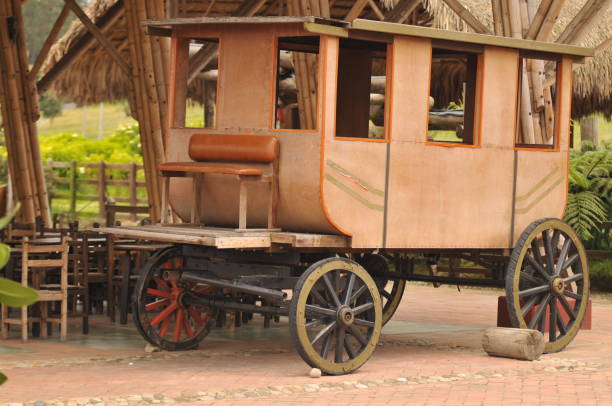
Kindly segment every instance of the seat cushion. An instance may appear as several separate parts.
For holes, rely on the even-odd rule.
[[[197,161],[255,162],[268,163],[273,161],[277,158],[279,150],[279,143],[275,136],[261,135],[238,135],[216,134],[193,134],[190,139],[189,148],[189,155],[192,160]]]
[[[173,172],[196,173],[209,173],[230,174],[248,176],[246,175],[255,176],[260,176],[264,172],[260,169],[251,167],[247,165],[200,162],[170,162],[166,163],[163,163],[158,166],[158,169],[163,172]]]

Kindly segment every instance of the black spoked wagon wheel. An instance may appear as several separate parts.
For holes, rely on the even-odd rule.
[[[137,329],[148,342],[167,350],[185,350],[195,348],[210,331],[216,315],[216,309],[192,304],[186,304],[184,300],[185,292],[190,291],[205,293],[212,291],[212,288],[206,285],[180,282],[178,278],[183,267],[184,258],[179,247],[173,247],[163,250],[152,256],[142,269],[135,288],[134,297],[134,319]]]
[[[382,303],[382,324],[383,326],[392,318],[400,304],[402,299],[406,284],[406,280],[391,280],[384,277],[377,277],[376,274],[384,274],[395,271],[390,266],[389,260],[383,256],[378,254],[368,254],[359,260],[360,264],[372,275],[379,290]]]
[[[589,270],[585,250],[577,235],[567,223],[557,219],[542,219],[531,224],[521,235],[517,244],[512,253],[506,275],[506,293],[510,319],[514,327],[536,329],[542,332],[546,339],[545,352],[556,352],[561,350],[571,342],[580,328],[586,312],[589,296]]]
[[[290,307],[290,328],[295,347],[300,355],[310,366],[318,368],[326,374],[335,375],[349,373],[357,369],[367,361],[373,353],[379,340],[382,323],[382,312],[381,301],[377,285],[365,269],[355,262],[345,258],[328,258],[320,261],[310,266],[300,277],[294,289]]]

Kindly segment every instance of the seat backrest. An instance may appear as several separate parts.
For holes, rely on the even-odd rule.
[[[67,287],[68,256],[69,252],[68,238],[62,236],[60,244],[50,245],[40,245],[32,244],[27,237],[23,239],[22,250],[22,284],[26,285],[28,280],[28,271],[31,269],[39,269],[60,268],[60,284],[63,290]],[[41,256],[49,256],[58,254],[61,256],[56,259],[40,259]],[[30,256],[34,253],[34,259]]]
[[[277,159],[279,152],[279,143],[275,136],[259,135],[237,135],[215,134],[193,134],[190,139],[189,150],[189,155],[192,160],[197,161],[221,161],[244,162],[253,162],[270,163]]]

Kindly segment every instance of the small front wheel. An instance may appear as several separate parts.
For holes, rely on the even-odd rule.
[[[373,353],[379,340],[382,324],[382,305],[378,287],[366,270],[357,263],[346,258],[338,258],[334,257],[317,262],[309,267],[301,276],[295,286],[290,306],[290,330],[297,351],[309,366],[319,368],[324,373],[331,375],[339,375],[353,372],[364,364]]]

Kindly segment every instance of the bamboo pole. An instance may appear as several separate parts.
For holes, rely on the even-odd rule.
[[[42,66],[48,55],[49,51],[51,47],[55,42],[60,31],[70,12],[70,10],[67,4],[64,5],[53,26],[38,54],[36,59],[30,71],[30,80],[35,80],[37,74]]]
[[[491,31],[483,24],[468,10],[457,0],[443,0],[449,7],[477,33],[492,35]]]
[[[541,41],[549,41],[552,30],[558,18],[562,8],[566,0],[553,0],[553,1],[545,17],[541,27],[535,39]]]
[[[612,2],[612,0],[588,0],[581,9],[566,27],[556,41],[557,43],[572,44],[577,44],[581,43],[586,35],[595,23],[595,21],[603,17],[606,11]]]
[[[531,19],[530,26],[526,35],[525,34],[525,39],[529,39],[532,40],[536,38],[541,27],[553,1],[554,0],[542,0],[535,13]],[[531,0],[532,2],[535,0]]]
[[[499,36],[504,34],[503,27],[502,15],[501,2],[500,0],[491,0],[491,5],[493,18],[494,28],[494,34]]]
[[[503,35],[507,37],[511,37],[511,31],[510,16],[509,18],[510,13],[508,4],[508,0],[500,0],[501,2],[501,15],[502,19]]]

